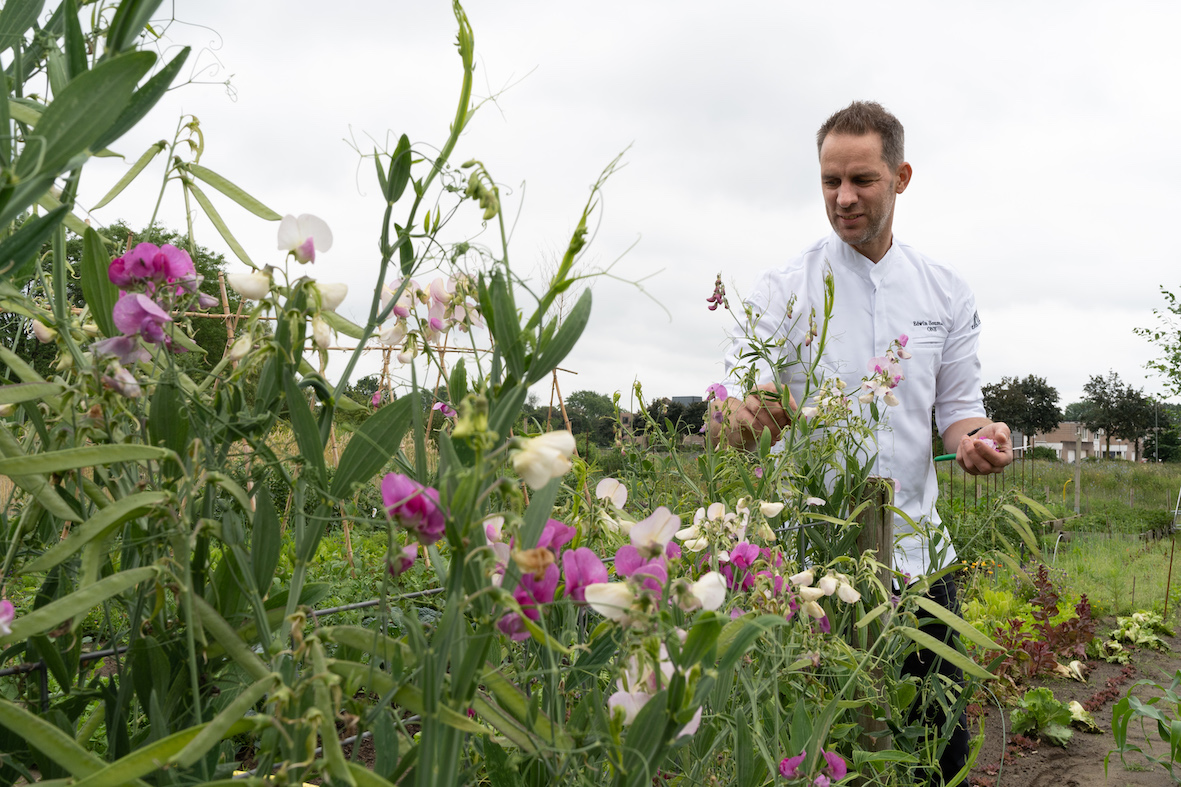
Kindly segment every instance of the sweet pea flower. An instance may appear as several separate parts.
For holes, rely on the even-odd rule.
[[[838,781],[844,778],[847,774],[847,762],[839,755],[832,752],[821,751],[826,762],[825,774]]]
[[[636,594],[626,582],[605,582],[588,585],[584,588],[584,600],[598,613],[611,620],[622,623],[626,623],[630,620],[631,606],[636,598]]]
[[[820,579],[817,586],[822,593],[826,596],[831,596],[837,589],[839,582],[837,578],[832,572],[828,572],[825,576]]]
[[[319,293],[321,304],[321,309],[329,311],[335,311],[343,301],[347,295],[348,289],[348,285],[344,283],[321,283],[317,282],[314,286]]]
[[[608,582],[608,571],[600,558],[590,549],[586,547],[565,551],[562,561],[565,584],[565,594],[576,601],[581,602],[586,602],[585,591],[588,586]]]
[[[383,391],[377,390],[372,394],[370,404],[374,409],[378,408],[382,405],[383,401]]]
[[[990,448],[994,451],[999,451],[997,444],[993,439],[986,437],[979,437],[981,438],[976,438],[978,442]]]
[[[135,398],[141,395],[141,388],[137,380],[129,371],[116,361],[112,364],[114,368],[112,375],[104,375],[101,380],[103,387],[114,391],[125,398]]]
[[[15,618],[15,608],[11,601],[5,600],[0,600],[0,636],[6,636],[11,634],[11,624]]]
[[[612,694],[607,701],[608,710],[613,716],[618,708],[624,714],[622,723],[625,727],[631,724],[645,704],[651,699],[651,695],[642,690],[631,692],[620,690]]]
[[[249,353],[253,346],[252,337],[248,334],[243,334],[235,340],[228,353],[229,360],[236,362],[242,360]]]
[[[502,537],[504,522],[504,516],[490,516],[484,520],[484,526],[486,538],[490,541],[500,541]]]
[[[418,552],[419,545],[416,542],[405,546],[387,560],[388,573],[393,577],[396,577],[408,570],[415,562]]]
[[[457,412],[447,402],[439,401],[432,406],[432,410],[436,410],[441,412],[443,416],[452,418],[456,416]]]
[[[675,537],[682,541],[683,548],[691,552],[700,552],[709,546],[708,538],[705,538],[701,525],[695,523],[689,527],[680,530],[675,533]]]
[[[313,341],[318,348],[322,350],[327,350],[331,343],[332,337],[335,332],[324,319],[323,317],[318,314],[312,318]]]
[[[331,248],[333,240],[332,234],[326,222],[312,214],[302,214],[298,217],[289,214],[282,219],[278,232],[278,250],[290,252],[300,263],[314,262],[316,251],[326,252]]]
[[[789,577],[789,581],[798,587],[808,587],[815,581],[813,571],[809,569],[809,570],[802,571]]]
[[[135,336],[120,335],[116,337],[96,341],[91,346],[92,352],[101,356],[112,356],[121,364],[127,365],[140,361],[148,361],[151,356],[140,344]]]
[[[577,529],[554,519],[548,519],[543,528],[536,547],[551,550],[556,556],[563,546],[570,542],[577,533]]]
[[[39,320],[32,318],[31,323],[32,331],[35,337],[40,343],[47,344],[53,342],[57,336],[57,331]]]
[[[730,557],[735,567],[742,569],[747,569],[757,560],[760,554],[759,548],[755,545],[745,541],[738,544],[731,550]]]
[[[814,599],[810,601],[805,601],[800,608],[805,614],[814,619],[827,619],[826,614],[823,609]]]
[[[797,592],[800,598],[806,602],[815,602],[827,595],[822,588],[818,587],[807,586],[798,588]]]
[[[712,571],[704,575],[690,586],[690,592],[700,603],[703,609],[712,611],[717,609],[724,603],[726,594],[726,579],[720,572]]]
[[[621,510],[627,501],[628,491],[625,485],[617,479],[608,477],[600,480],[596,487],[596,498],[610,501],[614,508]]]
[[[760,513],[765,517],[769,519],[775,517],[785,508],[783,503],[764,502],[766,501],[760,503]]]
[[[702,716],[702,706],[699,706],[691,719],[678,733],[676,737],[678,738],[690,736],[696,733],[699,728]]]
[[[783,759],[779,766],[779,771],[781,776],[786,779],[793,779],[798,777],[798,770],[806,758],[806,751],[802,751],[797,756]]]
[[[807,497],[804,502],[807,505],[821,506],[826,504],[826,501],[824,499],[817,497]]]
[[[533,438],[518,438],[515,442],[515,450],[512,455],[513,468],[529,487],[536,490],[542,488],[552,479],[561,477],[570,470],[572,465],[570,458],[575,449],[575,439],[569,431],[561,430],[543,434]]]
[[[111,314],[115,325],[123,334],[129,336],[139,334],[147,341],[153,343],[162,343],[167,341],[162,325],[172,322],[172,317],[150,298],[140,293],[125,294],[116,303]]]
[[[851,585],[842,582],[837,590],[837,596],[843,601],[850,604],[855,603],[860,600],[861,594]]]
[[[258,271],[244,274],[236,273],[227,274],[226,278],[231,287],[243,297],[249,300],[261,300],[269,294],[272,282],[269,274]]]
[[[513,560],[522,572],[533,574],[536,577],[540,578],[549,566],[555,563],[556,558],[553,552],[544,548],[533,548],[524,550],[515,550],[510,554]]]
[[[165,244],[159,247],[152,243],[142,242],[122,256],[114,259],[108,267],[108,279],[120,289],[144,288],[149,293],[154,292],[157,286],[167,283],[177,285],[179,291],[196,292],[201,280],[188,253],[170,244]]]
[[[422,545],[428,546],[438,541],[443,535],[445,528],[445,518],[439,506],[439,499],[437,490],[422,485],[410,478],[401,474],[389,473],[384,478],[382,484],[382,496],[387,513],[394,522],[414,535]]]
[[[522,575],[513,593],[525,617],[534,622],[540,619],[540,605],[551,603],[554,599],[560,573],[557,566],[551,563],[545,569],[540,578],[528,573]],[[515,612],[505,615],[498,623],[498,628],[512,639],[518,641],[526,639],[530,636],[520,614]]]
[[[720,383],[716,383],[707,387],[707,401],[715,400],[720,401],[725,401],[728,397],[728,393],[724,385]]]
[[[652,514],[632,527],[629,535],[632,544],[643,556],[651,558],[663,554],[667,545],[674,535],[680,528],[681,520],[666,507],[660,506]]]

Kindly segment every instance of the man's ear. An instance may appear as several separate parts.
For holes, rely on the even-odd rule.
[[[903,193],[909,184],[912,176],[912,169],[910,163],[904,162],[899,167],[895,176],[895,190],[897,194]]]

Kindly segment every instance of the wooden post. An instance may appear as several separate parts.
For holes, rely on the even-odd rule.
[[[893,512],[888,508],[893,502],[893,480],[885,478],[873,477],[868,480],[865,498],[870,503],[858,517],[861,528],[856,541],[859,552],[874,551],[877,560],[882,566],[877,577],[889,591],[892,586]],[[892,740],[886,720],[875,718],[872,713],[863,709],[858,713],[858,722],[863,731],[859,740],[860,746],[867,751],[876,752],[892,749]],[[883,682],[881,667],[875,667],[870,670],[870,679],[878,693]],[[883,697],[872,702],[889,714],[889,701]],[[881,629],[877,623],[870,625],[864,632],[867,637],[872,635],[874,629]]]

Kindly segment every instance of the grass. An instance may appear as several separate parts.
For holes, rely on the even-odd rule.
[[[1165,591],[1169,581],[1170,554],[1173,548],[1173,539],[1164,539],[1144,544],[1117,539],[1090,538],[1084,537],[1062,545],[1051,565],[1063,573],[1066,587],[1072,595],[1086,593],[1098,615],[1128,615],[1137,610],[1164,611]],[[1178,620],[1179,604],[1181,598],[1181,560],[1173,564],[1173,576],[1170,589],[1169,616],[1174,623]]]

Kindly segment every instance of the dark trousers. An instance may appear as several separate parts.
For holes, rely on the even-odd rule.
[[[962,713],[947,739],[947,743],[939,759],[939,768],[942,778],[935,778],[934,783],[939,784],[955,775],[967,761],[970,745],[966,714]],[[962,670],[938,657],[929,650],[920,649],[907,656],[903,663],[902,674],[925,678],[934,672],[952,678],[960,687],[964,684]],[[921,689],[907,721],[917,722],[921,717],[935,739],[941,738],[948,717],[935,697],[925,698]],[[923,611],[918,611],[918,623],[922,631],[955,649],[958,637],[952,629]],[[955,583],[950,577],[945,577],[931,586],[928,597],[956,614],[960,614]]]

